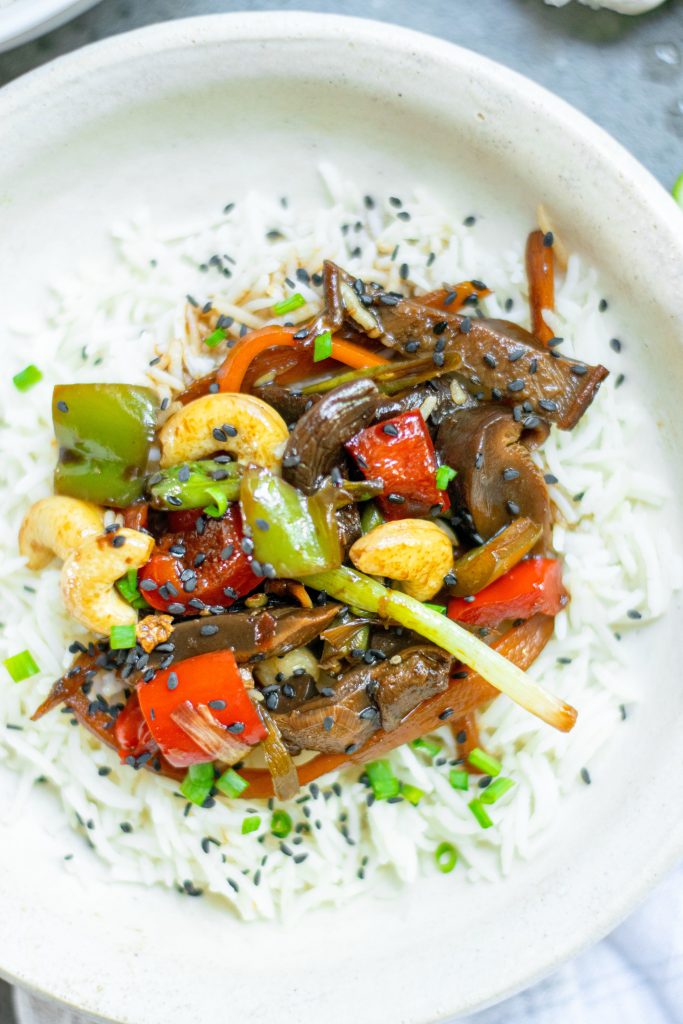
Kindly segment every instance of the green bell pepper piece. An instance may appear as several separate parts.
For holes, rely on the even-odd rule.
[[[307,497],[285,481],[268,470],[250,467],[243,471],[240,494],[243,519],[254,545],[253,557],[267,568],[272,566],[276,575],[282,577],[296,577],[340,566],[342,562],[342,553],[333,497],[323,492]]]
[[[148,497],[153,507],[164,510],[201,508],[212,503],[216,496],[213,492],[220,491],[228,501],[237,501],[240,495],[240,479],[242,467],[235,463],[221,463],[211,460],[206,460],[177,465],[160,471],[148,479],[147,486]]]
[[[54,387],[52,412],[55,435],[59,446],[59,455],[54,480],[55,492],[109,506],[123,508],[133,503],[142,496],[145,486],[145,474],[156,425],[157,397],[153,389],[123,384],[73,384]]]

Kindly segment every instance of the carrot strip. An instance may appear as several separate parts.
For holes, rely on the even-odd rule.
[[[331,357],[355,369],[363,369],[367,367],[387,364],[391,361],[385,357],[364,348],[349,341],[333,338]]]
[[[548,235],[537,229],[529,234],[526,249],[526,266],[532,327],[532,333],[546,345],[555,335],[543,319],[543,309],[553,310],[555,305],[554,290],[554,263],[552,245],[552,240],[547,245]]]
[[[288,328],[278,325],[271,325],[250,332],[231,349],[217,372],[217,381],[221,392],[239,392],[247,370],[257,355],[269,348],[280,347],[294,347],[296,342],[293,336],[296,331],[292,328]]]
[[[439,289],[414,298],[419,304],[441,309],[447,312],[454,312],[459,310],[466,304],[467,300],[475,296],[479,299],[483,298],[491,294],[491,290],[486,287],[482,287],[481,282],[465,281],[448,288]]]

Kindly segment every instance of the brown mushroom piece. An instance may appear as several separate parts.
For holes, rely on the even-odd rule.
[[[549,497],[542,475],[529,453],[545,439],[547,428],[541,421],[532,429],[525,429],[508,408],[493,404],[485,404],[458,413],[443,422],[436,435],[436,449],[442,461],[458,472],[448,489],[455,512],[463,507],[471,517],[475,532],[484,542],[519,516],[525,516],[543,528],[542,545],[549,546],[552,520]]]
[[[343,443],[367,426],[372,420],[379,395],[377,387],[371,380],[359,379],[341,385],[328,393],[301,416],[289,437],[283,456],[283,476],[290,483],[306,494],[311,494],[343,459]]]
[[[373,665],[363,664],[345,671],[330,689],[330,693],[306,702],[287,714],[272,714],[287,745],[293,750],[307,749],[327,753],[351,753],[363,744],[381,727],[388,732],[398,726],[403,718],[422,702],[447,688],[452,658],[444,651],[434,646],[418,646],[404,650],[397,665],[386,659]]]

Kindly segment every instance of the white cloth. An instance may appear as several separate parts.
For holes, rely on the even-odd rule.
[[[683,870],[683,865],[656,890],[645,904],[607,938],[566,965],[546,980],[497,1006],[461,1019],[458,1024],[683,1024]],[[18,1024],[88,1024],[89,1019],[75,1016],[54,1004],[48,1004],[22,991],[14,991]]]

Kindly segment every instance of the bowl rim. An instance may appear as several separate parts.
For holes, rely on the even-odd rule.
[[[633,155],[589,117],[539,84],[495,61],[459,45],[422,32],[391,23],[339,14],[279,10],[251,12],[226,12],[160,22],[94,42],[29,71],[0,89],[0,124],[13,113],[68,85],[149,52],[162,53],[219,41],[277,41],[281,46],[291,39],[317,41],[340,38],[391,47],[413,55],[438,55],[465,73],[485,79],[499,91],[503,88],[514,101],[533,105],[547,119],[561,123],[564,131],[597,156],[600,162],[616,166],[653,219],[665,243],[680,254],[683,267],[683,212],[659,181]],[[533,969],[522,967],[515,981],[496,991],[488,1001],[470,1009],[483,1009],[527,988],[606,935],[641,903],[650,891],[683,856],[683,821],[672,823],[646,878],[634,876],[629,889],[622,889],[604,913],[588,922],[584,935],[572,936],[552,952],[550,960]],[[0,966],[0,977],[81,1013],[97,1014],[97,1010],[64,1000]],[[445,1020],[462,1009],[445,1013],[442,996],[432,996],[420,1018],[405,1018],[405,1024],[417,1024]],[[61,0],[50,0],[54,6],[65,6]]]

